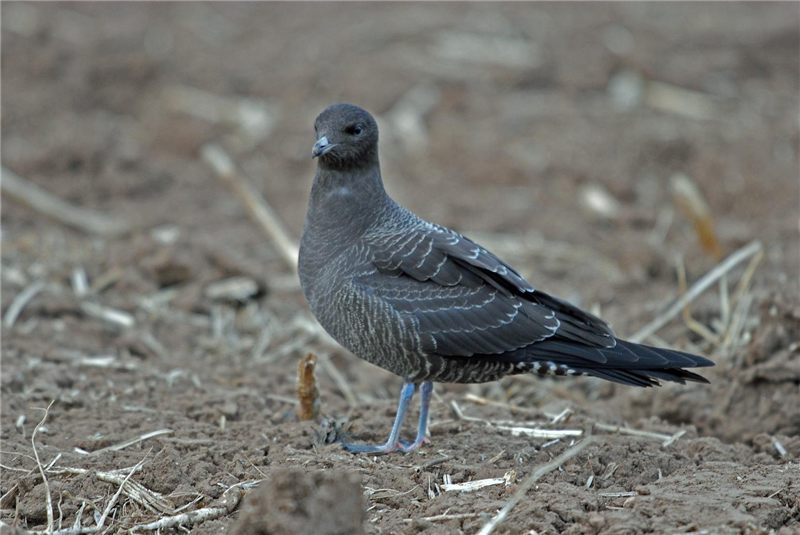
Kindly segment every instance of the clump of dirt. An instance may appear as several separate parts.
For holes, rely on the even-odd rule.
[[[308,471],[298,468],[274,470],[269,479],[250,492],[243,504],[237,522],[232,526],[231,534],[238,535],[357,535],[364,533],[364,506],[361,491],[361,478],[359,474],[342,470],[320,471]]]

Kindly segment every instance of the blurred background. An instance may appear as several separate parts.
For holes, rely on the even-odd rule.
[[[94,444],[90,430],[107,416],[73,400],[88,393],[115,406],[178,404],[197,422],[259,420],[273,401],[241,392],[293,397],[296,358],[314,349],[325,363],[320,377],[325,413],[350,414],[377,400],[386,406],[370,429],[382,435],[400,380],[319,342],[292,269],[203,157],[203,148],[220,147],[232,160],[238,178],[256,188],[295,241],[300,237],[315,162],[310,159],[314,117],[329,104],[351,101],[377,115],[381,131],[380,154],[386,188],[395,199],[426,219],[460,230],[508,260],[536,286],[602,314],[622,337],[634,334],[681,294],[684,275],[688,287],[729,255],[757,239],[763,244],[759,265],[742,262],[730,273],[730,289],[703,293],[690,311],[700,327],[677,315],[649,341],[713,355],[722,364],[710,374],[736,378],[780,349],[788,351],[784,369],[799,374],[797,347],[789,347],[798,329],[798,191],[800,15],[795,3],[399,4],[395,3],[2,3],[2,263],[4,436],[16,436],[10,419],[51,398],[74,401],[58,408],[76,427],[55,444]],[[689,423],[724,440],[752,440],[760,433],[799,433],[796,385],[750,412],[765,391],[731,392],[727,379],[693,397],[625,391],[604,383],[578,380],[573,385],[512,378],[500,384],[469,387],[472,393],[539,406],[545,400],[605,400],[596,409],[635,418],[655,413],[673,423]],[[36,185],[75,208],[103,213],[86,226],[35,204],[43,195]],[[750,264],[746,307],[725,310]],[[694,415],[689,407],[726,397],[743,400]],[[283,424],[293,418],[279,402],[270,423]],[[773,330],[763,331],[763,314],[777,319]],[[738,422],[722,423],[739,410]]]
[[[785,269],[797,261],[797,9],[784,4],[601,4],[578,8],[548,4],[500,5],[306,4],[18,4],[3,7],[3,163],[17,173],[83,206],[108,210],[149,227],[171,224],[187,230],[179,241],[221,244],[266,270],[271,250],[199,158],[200,147],[211,141],[222,143],[244,173],[278,211],[295,237],[300,234],[314,164],[309,158],[313,119],[327,104],[351,101],[380,116],[381,154],[388,190],[401,202],[428,219],[463,230],[510,234],[592,247],[596,261],[552,266],[543,258],[523,269],[550,289],[573,268],[581,277],[582,290],[566,284],[558,289],[573,299],[614,300],[613,282],[646,283],[675,250],[695,258],[688,270],[707,268],[690,227],[675,209],[670,180],[681,173],[697,186],[709,205],[725,253],[756,236],[774,245],[771,258]],[[34,215],[8,204],[4,223],[20,222]],[[521,257],[537,248],[520,246]]]

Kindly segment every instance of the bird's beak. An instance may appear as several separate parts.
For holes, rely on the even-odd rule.
[[[339,144],[330,144],[326,136],[323,136],[316,142],[312,150],[312,158],[320,157],[328,152]]]

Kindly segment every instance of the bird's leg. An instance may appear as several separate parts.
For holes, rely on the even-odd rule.
[[[390,436],[386,443],[380,446],[375,446],[364,444],[355,444],[342,442],[342,445],[349,451],[353,453],[389,453],[400,449],[399,438],[401,428],[406,412],[416,390],[416,385],[413,383],[405,383],[401,391],[399,406]]]
[[[401,443],[402,450],[405,452],[410,452],[429,442],[427,436],[427,428],[429,407],[434,385],[432,382],[423,382],[420,387],[421,399],[421,408],[417,435],[415,441],[409,444],[405,443]]]

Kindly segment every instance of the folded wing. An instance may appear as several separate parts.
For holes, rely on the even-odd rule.
[[[360,277],[358,282],[367,291],[378,296],[399,312],[413,317],[418,326],[423,349],[431,353],[446,356],[496,355],[517,350],[552,337],[599,347],[613,347],[616,343],[613,333],[606,323],[568,303],[536,290],[511,267],[493,254],[461,235],[434,225],[427,225],[373,237],[368,240],[371,261],[377,269],[376,273]]]

